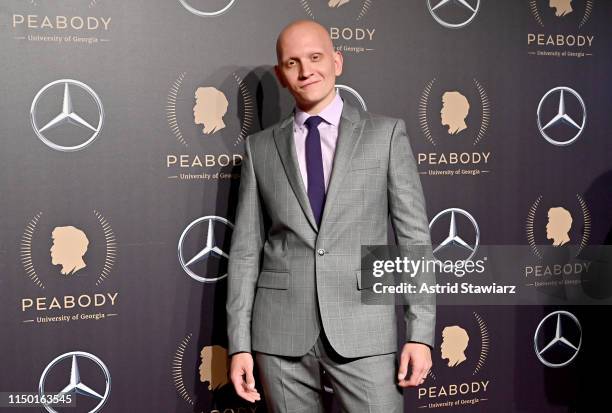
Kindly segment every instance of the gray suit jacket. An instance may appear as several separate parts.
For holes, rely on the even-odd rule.
[[[361,111],[345,102],[339,128],[338,140],[321,225],[317,227],[300,173],[293,136],[293,114],[276,125],[248,137],[242,167],[236,218],[229,257],[227,304],[229,353],[258,351],[274,355],[301,356],[308,352],[323,328],[333,348],[344,357],[357,357],[397,352],[397,333],[394,305],[366,305],[361,302],[361,267],[361,245],[386,245],[389,215],[399,245],[430,244],[428,225],[420,180],[403,121]],[[405,306],[407,340],[434,345],[435,306]]]

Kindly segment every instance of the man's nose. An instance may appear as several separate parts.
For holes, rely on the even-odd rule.
[[[300,67],[300,77],[304,78],[308,78],[312,73],[312,68],[309,63],[303,63]]]

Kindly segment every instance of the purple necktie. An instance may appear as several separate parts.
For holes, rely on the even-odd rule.
[[[318,226],[320,226],[321,220],[326,198],[320,136],[318,129],[318,125],[324,120],[318,116],[311,116],[305,122],[308,132],[305,144],[305,149],[308,187],[307,191],[312,211]]]

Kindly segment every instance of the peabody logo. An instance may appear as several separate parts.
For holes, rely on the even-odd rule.
[[[545,27],[545,21],[550,22],[550,25],[570,22],[574,24],[580,29],[587,23],[591,16],[595,0],[529,0],[529,8],[532,15],[535,20],[541,27]]]
[[[347,53],[359,53],[370,52],[374,50],[372,43],[373,43],[376,32],[376,28],[369,26],[364,26],[362,22],[373,4],[374,0],[328,0],[322,1],[304,0],[300,0],[301,5],[308,17],[319,22],[328,27],[330,36],[334,44],[336,50]]]
[[[595,39],[594,35],[584,31],[584,27],[590,19],[594,5],[594,0],[529,0],[528,6],[535,23],[547,32],[528,32],[527,37],[528,54],[536,56],[551,57],[566,57],[581,58],[593,55],[591,48]]]
[[[490,151],[465,151],[461,149],[470,144],[477,146],[486,136],[491,118],[491,104],[485,89],[478,80],[472,79],[472,86],[459,88],[434,79],[427,83],[421,95],[418,108],[418,117],[421,130],[428,142],[434,147],[443,146],[449,149],[453,148],[457,150],[438,152],[421,152],[417,154],[418,165],[428,169],[420,170],[420,174],[439,176],[474,175],[489,173]]]
[[[441,240],[433,251],[434,256],[439,260],[443,261],[448,259],[455,260],[471,260],[477,251],[479,244],[480,233],[478,225],[473,216],[463,209],[455,208],[449,208],[438,213],[430,222],[429,227],[433,239],[435,237]]]
[[[474,20],[479,10],[480,4],[480,0],[426,0],[429,12],[436,22],[444,27],[453,29],[465,27]]]
[[[544,286],[575,284],[589,270],[590,262],[584,261],[575,261],[574,259],[588,244],[591,231],[591,216],[587,205],[581,194],[576,194],[573,200],[559,199],[555,202],[548,201],[544,203],[544,198],[541,194],[532,205],[526,219],[526,236],[533,253],[542,263],[538,265],[525,266],[525,277],[536,280],[526,285],[535,287]]]
[[[110,274],[116,260],[117,246],[115,235],[107,219],[99,212],[94,210],[90,218],[83,220],[77,226],[71,225],[55,225],[48,223],[43,223],[43,212],[38,212],[29,222],[22,236],[21,247],[21,260],[27,276],[41,289],[45,289],[45,280],[50,281],[62,276],[66,279],[76,277],[95,277],[97,286],[101,285]],[[45,251],[45,246],[50,244],[51,248]],[[45,270],[40,275],[39,266]],[[49,278],[48,274],[57,273],[58,274]]]
[[[544,199],[542,195],[537,198],[530,208],[526,221],[526,232],[528,241],[535,255],[540,258],[543,258],[543,253],[539,246],[548,244],[557,247],[578,243],[579,247],[578,253],[588,244],[591,228],[591,221],[589,209],[583,197],[579,194],[575,194],[575,199],[572,205],[556,203],[551,205],[547,208],[541,208]],[[581,225],[575,221],[578,217],[582,218]]]
[[[566,146],[575,142],[582,133],[585,127],[587,114],[585,103],[579,94],[574,90],[568,87],[560,86],[549,90],[540,100],[537,110],[537,123],[538,129],[543,137],[550,143],[556,146]]]
[[[486,393],[491,380],[479,378],[488,358],[490,347],[489,333],[486,323],[480,314],[473,312],[472,322],[450,322],[444,323],[439,333],[441,337],[437,339],[441,342],[439,358],[434,357],[432,369],[427,377],[428,383],[435,382],[436,385],[423,386],[418,388],[418,402],[428,402],[418,407],[432,409],[453,406],[478,404],[487,400]],[[473,381],[462,381],[456,379],[470,377]],[[441,398],[445,401],[437,401]]]
[[[49,291],[50,296],[21,297],[21,313],[31,317],[23,321],[41,323],[66,322],[80,320],[95,320],[118,315],[114,313],[99,312],[112,309],[117,303],[119,293],[115,291],[90,293],[93,283],[97,287],[103,284],[110,275],[117,257],[117,245],[114,233],[107,219],[99,212],[95,210],[91,214],[81,218],[73,214],[68,214],[63,218],[58,217],[45,219],[43,212],[38,212],[27,225],[22,236],[21,245],[21,260],[26,276],[40,289]],[[80,313],[66,312],[64,310],[84,311]]]
[[[304,10],[312,20],[317,20],[322,17],[332,16],[336,18],[347,17],[357,21],[362,20],[372,6],[373,0],[327,0],[323,1],[299,0]]]
[[[109,34],[111,30],[112,17],[100,15],[95,12],[103,0],[81,0],[74,2],[63,2],[43,0],[31,0],[29,1],[19,1],[17,7],[19,11],[12,14],[12,22],[13,36],[14,40],[42,43],[49,43],[73,45],[91,45],[110,41]]]
[[[225,250],[229,251],[229,241],[232,237],[227,234],[228,230],[233,230],[234,225],[228,220],[224,218],[216,216],[206,216],[197,219],[190,223],[181,234],[178,245],[178,252],[179,262],[184,271],[193,279],[200,282],[215,282],[226,277],[227,273],[222,273],[222,268],[226,268],[229,255]],[[223,235],[223,244],[217,244],[215,234],[215,226],[224,231],[218,233]],[[215,256],[218,259],[212,260],[208,259]],[[200,246],[203,240],[204,246]],[[213,264],[215,268],[210,269]]]
[[[40,378],[38,392],[40,396],[59,393],[73,395],[76,399],[77,412],[95,413],[101,410],[110,395],[111,385],[111,378],[109,370],[100,358],[90,353],[79,351],[65,353],[57,357],[46,366]],[[47,405],[43,407],[49,412],[56,413],[56,410]]]
[[[230,384],[228,375],[230,362],[227,349],[220,345],[206,345],[200,348],[195,348],[195,344],[192,339],[193,334],[189,333],[181,340],[174,354],[171,372],[176,391],[185,402],[194,407],[194,411],[205,411],[201,405],[205,404],[200,396],[202,392],[212,393],[218,410],[212,412],[230,412],[255,413],[258,406],[249,406],[240,402],[233,392],[233,388]],[[194,387],[190,388],[189,383],[195,383]],[[197,375],[193,377],[195,370]]]
[[[169,178],[182,180],[203,179],[207,180],[230,179],[237,179],[239,175],[238,171],[233,171],[242,161],[241,145],[248,134],[253,131],[255,112],[254,100],[245,82],[234,72],[230,77],[219,82],[203,81],[188,76],[184,71],[175,80],[167,93],[166,118],[170,129],[181,146],[197,153],[171,153],[166,155],[166,170],[173,174]]]
[[[192,0],[179,0],[180,4],[187,10],[191,13],[197,16],[202,17],[217,17],[222,15],[228,12],[235,4],[237,0],[226,0],[225,5],[217,10],[209,9],[204,9],[205,5],[201,6],[197,4],[203,3],[207,3],[202,1]]]
[[[89,146],[99,136],[104,120],[104,112],[101,100],[94,90],[83,82],[70,79],[60,79],[46,85],[38,91],[31,104],[30,115],[31,124],[36,134],[41,141],[51,148],[63,152],[72,152],[81,150]]]
[[[566,311],[556,311],[549,314],[543,318],[536,329],[534,336],[534,350],[541,363],[548,367],[554,368],[558,368],[566,366],[571,363],[578,354],[580,350],[582,341],[582,331],[580,322],[574,314]]]
[[[208,383],[207,388],[210,391],[217,391],[228,384],[229,361],[227,349],[218,345],[206,346],[199,350],[198,364],[199,382],[203,384]],[[184,365],[185,351],[188,347],[192,338],[192,333],[189,333],[182,341],[179,345],[175,353],[172,371],[173,378],[176,390],[186,402],[191,405],[195,405],[195,395],[186,389],[184,377]]]

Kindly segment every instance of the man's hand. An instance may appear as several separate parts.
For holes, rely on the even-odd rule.
[[[255,387],[255,382],[253,374],[254,361],[252,355],[246,352],[233,354],[231,358],[230,375],[231,382],[233,383],[236,393],[241,397],[246,400],[253,403],[260,400],[260,396]]]
[[[400,364],[398,372],[398,385],[401,387],[417,386],[423,383],[432,366],[431,352],[429,347],[425,344],[408,342],[404,345],[400,357]],[[406,381],[406,376],[408,372],[408,366],[411,366],[411,377]]]

